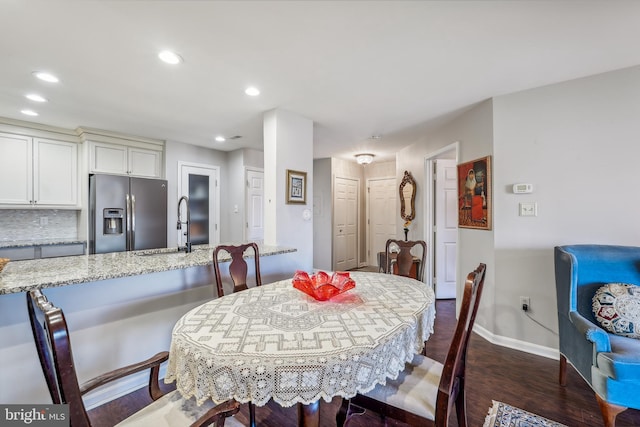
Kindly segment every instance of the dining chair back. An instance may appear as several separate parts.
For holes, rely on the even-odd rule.
[[[159,384],[159,376],[160,364],[168,359],[169,352],[161,352],[142,362],[109,372],[80,385],[76,374],[69,333],[65,317],[63,311],[52,304],[40,290],[27,291],[27,302],[28,312],[35,343],[42,369],[53,404],[68,404],[69,412],[69,426],[74,427],[91,427],[91,421],[86,410],[82,397],[86,393],[110,382],[145,370],[150,369],[148,389],[152,403],[119,423],[118,426],[202,426],[214,423],[217,427],[225,425],[225,420],[239,411],[239,403],[231,400],[215,406],[210,401],[201,406],[196,405],[195,399],[185,399],[176,391],[166,393],[161,390]],[[242,425],[234,418],[229,418],[228,426],[237,426]]]
[[[444,427],[449,425],[449,419],[454,406],[456,411],[459,426],[466,427],[465,388],[465,379],[467,348],[478,308],[484,284],[486,265],[481,263],[475,270],[468,274],[465,283],[459,316],[451,343],[444,364],[422,355],[415,355],[412,361],[405,366],[405,370],[394,380],[388,380],[385,385],[380,384],[365,394],[359,394],[350,399],[344,399],[336,417],[337,426],[343,427],[354,414],[363,413],[356,408],[374,411],[384,417],[390,417],[411,425]]]
[[[248,273],[248,265],[244,258],[244,254],[247,249],[252,249],[253,251],[255,278],[255,286],[262,286],[259,259],[259,250],[256,243],[251,242],[246,244],[236,245],[220,245],[215,248],[213,252],[213,260],[218,297],[224,296],[224,290],[220,267],[219,253],[223,251],[227,252],[231,257],[231,262],[229,265],[229,274],[233,282],[233,293],[248,289],[247,281]],[[252,401],[248,403],[250,420],[249,423],[250,427],[256,427],[255,414],[255,405]]]
[[[393,273],[401,276],[410,277],[414,277],[411,273],[413,265],[416,264],[416,270],[415,278],[420,281],[423,281],[427,248],[426,243],[422,240],[408,241],[392,239],[388,239],[385,246],[385,259],[386,265],[384,270],[388,273]],[[417,260],[412,251],[413,247],[421,246],[421,255]],[[394,253],[395,246],[399,251]],[[392,268],[395,262],[396,268]],[[397,272],[393,271],[397,268]]]
[[[229,274],[233,282],[233,293],[248,289],[247,281],[248,273],[248,265],[244,258],[244,253],[249,249],[253,251],[255,278],[255,286],[262,286],[259,261],[259,250],[256,243],[248,243],[240,245],[220,245],[215,248],[213,252],[213,260],[218,297],[224,296],[223,283],[220,268],[219,253],[223,251],[227,252],[231,257],[231,261],[229,265]]]

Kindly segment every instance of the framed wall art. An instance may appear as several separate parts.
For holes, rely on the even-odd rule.
[[[491,230],[492,226],[492,180],[491,155],[475,160],[457,165],[458,179],[458,226],[461,228],[470,228],[487,230]]]
[[[286,204],[306,204],[306,183],[307,173],[299,171],[291,170],[287,170],[287,177],[286,200]]]

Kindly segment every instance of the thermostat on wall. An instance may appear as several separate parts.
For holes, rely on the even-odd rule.
[[[522,183],[518,183],[520,184],[514,184],[513,187],[513,193],[518,194],[531,193],[533,192],[533,188],[532,184]]]

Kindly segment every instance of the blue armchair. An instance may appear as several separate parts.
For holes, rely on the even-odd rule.
[[[569,245],[556,247],[554,255],[560,346],[560,365],[559,380],[561,385],[566,385],[566,368],[568,360],[595,392],[596,396],[606,427],[614,427],[616,415],[628,408],[640,409],[640,340],[625,337],[609,333],[599,326],[592,312],[592,298],[597,289],[606,283],[619,282],[636,284],[640,285],[640,247],[615,246],[611,245]]]

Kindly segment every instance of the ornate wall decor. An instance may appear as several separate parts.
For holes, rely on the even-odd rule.
[[[491,156],[488,156],[458,165],[458,226],[462,228],[471,228],[487,230],[491,230],[492,224],[492,193],[491,182],[492,178],[491,161]]]

